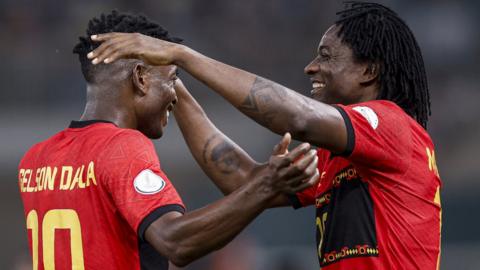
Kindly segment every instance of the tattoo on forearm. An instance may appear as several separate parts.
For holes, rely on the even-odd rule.
[[[273,83],[267,80],[260,77],[256,77],[255,81],[248,96],[246,98],[242,104],[239,109],[244,111],[263,125],[267,125],[272,124],[272,122],[278,116],[274,109],[272,105],[278,102],[284,102],[286,98],[287,93],[283,86]]]
[[[216,144],[211,143],[218,137],[218,134],[213,134],[207,141],[204,147],[203,152],[203,158],[205,163],[212,162],[219,171],[224,174],[230,174],[238,170],[240,165],[240,159],[239,155],[236,151],[235,146],[229,142],[225,140],[221,140]]]
[[[311,112],[312,110],[311,101],[307,98],[297,94],[296,93],[281,85],[260,77],[256,77],[255,82],[254,82],[249,94],[238,108],[241,110],[264,126],[270,127],[279,121],[285,123],[285,113],[279,108],[286,103],[292,108],[296,107],[304,112]]]

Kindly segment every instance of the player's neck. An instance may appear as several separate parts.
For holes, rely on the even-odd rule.
[[[84,112],[80,118],[80,121],[97,120],[103,120],[112,122],[116,125],[121,128],[128,128],[135,129],[137,125],[134,117],[131,117],[131,113],[127,112],[123,110],[119,110],[118,108],[109,108],[102,105],[100,106],[92,102],[87,102]]]
[[[81,121],[96,120],[103,120],[112,122],[121,128],[128,128],[135,129],[137,125],[134,110],[124,103],[119,95],[111,94],[113,95],[105,95],[108,91],[97,89],[93,86],[88,86],[87,93],[87,102],[83,113],[80,119]],[[118,91],[122,91],[119,88]]]

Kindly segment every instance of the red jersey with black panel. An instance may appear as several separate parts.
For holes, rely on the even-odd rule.
[[[316,220],[318,253],[321,269],[330,270],[353,269],[357,270],[426,269],[438,269],[440,254],[441,211],[440,198],[441,182],[435,160],[434,146],[427,132],[413,119],[393,102],[377,100],[348,106],[336,106],[344,118],[348,134],[347,152],[339,156],[322,149],[318,150],[320,178],[319,184],[291,197],[293,206],[298,207],[316,205]]]
[[[146,228],[155,220],[163,214],[170,211],[185,212],[182,201],[174,187],[161,169],[159,161],[151,141],[138,131],[118,128],[112,123],[104,121],[74,121],[69,128],[34,146],[26,153],[19,166],[19,187],[23,202],[34,269],[168,269],[168,261],[154,250],[143,238]]]

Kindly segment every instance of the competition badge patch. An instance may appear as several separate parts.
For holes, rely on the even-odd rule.
[[[365,106],[357,106],[352,109],[360,113],[368,122],[372,127],[374,129],[376,129],[378,126],[379,122],[377,114],[370,108]]]
[[[159,192],[165,187],[166,183],[164,179],[150,170],[146,169],[139,173],[135,178],[133,184],[136,191],[141,194],[146,195],[151,195]]]

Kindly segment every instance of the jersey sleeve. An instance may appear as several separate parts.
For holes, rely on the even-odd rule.
[[[144,232],[149,225],[159,217],[164,214],[171,211],[177,211],[183,213],[185,208],[183,203],[175,188],[165,174],[161,169],[159,160],[151,141],[139,132],[128,130],[114,137],[103,152],[100,158],[102,167],[102,175],[105,180],[105,188],[112,198],[116,208],[129,224],[138,234],[143,239]]]
[[[408,116],[402,109],[392,102],[375,100],[363,103],[346,106],[340,105],[336,106],[344,119],[347,130],[347,149],[342,155],[352,162],[355,165],[372,170],[394,173],[402,173],[406,171],[409,165],[408,161],[411,153],[413,144],[410,125]]]

